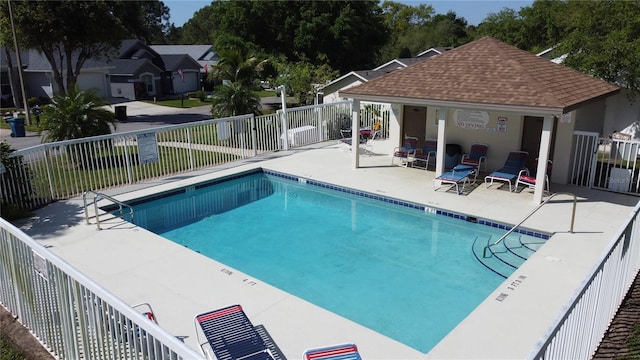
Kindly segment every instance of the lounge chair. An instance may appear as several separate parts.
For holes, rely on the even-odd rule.
[[[396,147],[393,152],[392,160],[391,164],[394,165],[394,160],[397,158],[401,160],[401,166],[407,166],[408,162],[408,158],[414,156],[416,151],[418,141],[416,137],[405,137],[402,147]]]
[[[376,137],[380,137],[383,135],[381,134],[382,128],[382,121],[378,120],[379,121],[374,122],[372,126],[372,131],[373,131],[371,139],[375,141]]]
[[[361,360],[362,359],[359,353],[356,345],[352,343],[344,344],[306,350],[304,353],[304,359],[307,360]]]
[[[437,191],[440,186],[436,186],[439,180],[441,184],[450,184],[455,186],[456,192],[459,196],[464,190],[465,185],[471,182],[470,177],[471,175],[475,175],[473,182],[475,182],[477,175],[477,168],[469,165],[459,164],[450,171],[444,173],[433,180],[434,184],[434,190]],[[460,190],[459,185],[462,184],[462,191]]]
[[[215,356],[215,359],[222,360],[231,360],[249,358],[253,360],[258,359],[273,360],[274,358],[262,338],[244,312],[240,304],[227,307],[196,315],[194,319],[194,324],[200,324],[202,332],[208,341],[206,342],[201,342],[196,326],[196,333],[199,344],[204,355],[209,359],[213,359],[210,353],[205,350],[206,344],[208,343]]]
[[[365,154],[369,154],[372,152],[372,148],[368,141],[371,137],[373,131],[368,128],[361,128],[359,131],[359,144],[361,148],[365,151]],[[342,129],[341,132],[342,138],[338,139],[342,145],[341,149],[345,151],[351,151],[352,147],[352,133],[351,129]]]
[[[518,177],[520,171],[524,169],[529,156],[528,152],[522,151],[515,151],[510,153],[503,167],[502,168],[491,173],[485,177],[485,183],[490,182],[487,186],[488,187],[492,185],[494,181],[507,182],[509,185],[509,191],[512,191],[512,184]]]
[[[486,157],[488,150],[488,145],[484,144],[472,144],[469,153],[463,155],[460,163],[466,165],[470,165],[476,167],[479,171],[484,163],[484,169],[486,172]]]
[[[536,182],[536,172],[532,172],[530,173],[528,169],[524,169],[519,172],[515,187],[517,189],[520,185],[524,185],[529,188],[535,188]],[[549,192],[550,190],[549,175],[552,167],[552,161],[548,159],[547,168],[547,173],[545,177],[545,186],[544,191]],[[537,171],[537,166],[538,162],[536,158],[534,165]]]
[[[431,161],[435,161],[435,157],[437,153],[437,140],[433,139],[427,139],[424,143],[422,149],[417,149],[412,163],[412,167],[427,169]]]

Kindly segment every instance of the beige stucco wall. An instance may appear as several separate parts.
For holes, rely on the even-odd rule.
[[[484,143],[489,145],[489,150],[487,156],[487,170],[492,171],[500,168],[503,166],[509,152],[520,150],[520,142],[522,134],[522,115],[503,113],[488,113],[489,117],[489,121],[484,129],[468,129],[456,126],[454,118],[455,109],[449,108],[447,115],[447,144],[461,144],[463,153],[469,151],[472,143]],[[427,109],[427,122],[425,138],[437,138],[437,134],[438,128],[437,123],[438,109],[431,107]],[[505,118],[507,126],[504,132],[499,132],[498,127],[498,118]]]
[[[488,112],[489,120],[484,129],[468,129],[456,126],[454,118],[455,109],[449,108],[447,112],[447,143],[461,145],[463,152],[469,151],[470,147],[473,143],[485,143],[489,145],[489,150],[487,158],[487,166],[488,172],[502,167],[509,152],[521,150],[524,114]],[[586,106],[573,112],[566,114],[558,119],[555,131],[556,140],[553,155],[553,168],[551,179],[552,183],[566,184],[569,180],[571,164],[573,157],[573,130],[601,132],[605,110],[605,101],[600,101]],[[384,149],[390,153],[402,142],[402,136],[403,104],[392,104],[392,112],[390,122],[390,136]],[[439,109],[435,107],[427,107],[425,138],[437,138],[438,130],[437,122]],[[504,132],[498,131],[498,118],[506,118],[507,125]],[[535,158],[539,154],[529,154]]]
[[[603,100],[585,105],[580,108],[575,110],[575,130],[602,133],[606,108],[606,102]]]
[[[629,91],[626,89],[622,89],[621,92],[606,99],[605,122],[601,133],[606,137],[616,131],[620,131],[635,122],[640,122],[640,95],[636,95],[635,99],[632,103],[629,99]]]

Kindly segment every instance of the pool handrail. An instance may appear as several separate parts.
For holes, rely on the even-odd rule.
[[[483,257],[487,259],[487,251],[490,247],[498,244],[501,242],[534,214],[547,203],[551,200],[558,195],[569,195],[573,197],[573,207],[572,211],[570,228],[569,233],[573,233],[574,226],[575,220],[575,215],[577,200],[577,198],[575,194],[567,192],[560,192],[552,194],[519,222],[510,229],[502,236],[498,240],[492,244],[488,244],[483,251]]]
[[[105,199],[110,201],[118,206],[118,210],[122,215],[123,208],[127,208],[131,217],[131,221],[133,221],[134,212],[133,207],[110,196],[103,193],[90,190],[86,190],[83,194],[83,199],[85,218],[86,225],[90,224],[88,212],[87,194],[94,194],[93,202],[94,208],[94,214],[96,219],[96,223],[98,230],[101,230],[100,223],[100,215],[98,211],[99,210],[97,204],[101,199]]]

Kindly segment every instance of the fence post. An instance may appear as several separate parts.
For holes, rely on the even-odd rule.
[[[133,184],[132,171],[132,166],[126,137],[123,138],[124,143],[125,161],[126,166],[128,183],[129,185]]]
[[[253,151],[253,157],[257,157],[257,127],[256,123],[255,114],[251,114],[250,122],[251,124],[252,147]]]
[[[50,160],[50,153],[49,151],[53,148],[45,148],[44,152],[45,162],[45,166],[49,183],[49,187],[51,196],[51,200],[55,199],[55,190],[53,185],[53,181],[51,169],[49,162]]]
[[[280,95],[281,97],[281,102],[282,106],[281,113],[281,117],[283,133],[282,138],[283,136],[283,150],[289,150],[288,137],[288,128],[286,110],[286,101],[285,86],[281,85],[275,89],[281,91]]]
[[[191,137],[191,129],[189,126],[187,129],[186,127],[187,133],[187,138],[188,148],[189,160],[190,170],[193,171],[195,167],[194,161],[193,146],[192,140]]]

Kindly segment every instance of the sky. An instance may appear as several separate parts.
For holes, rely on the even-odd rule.
[[[498,12],[504,8],[509,8],[517,11],[532,4],[534,0],[439,0],[431,1],[407,0],[397,1],[412,6],[416,6],[422,3],[433,6],[436,14],[445,14],[450,11],[454,11],[458,17],[465,18],[469,25],[478,25],[489,14]],[[162,0],[170,9],[171,21],[179,28],[192,17],[195,12],[202,8],[211,4],[211,0]]]

